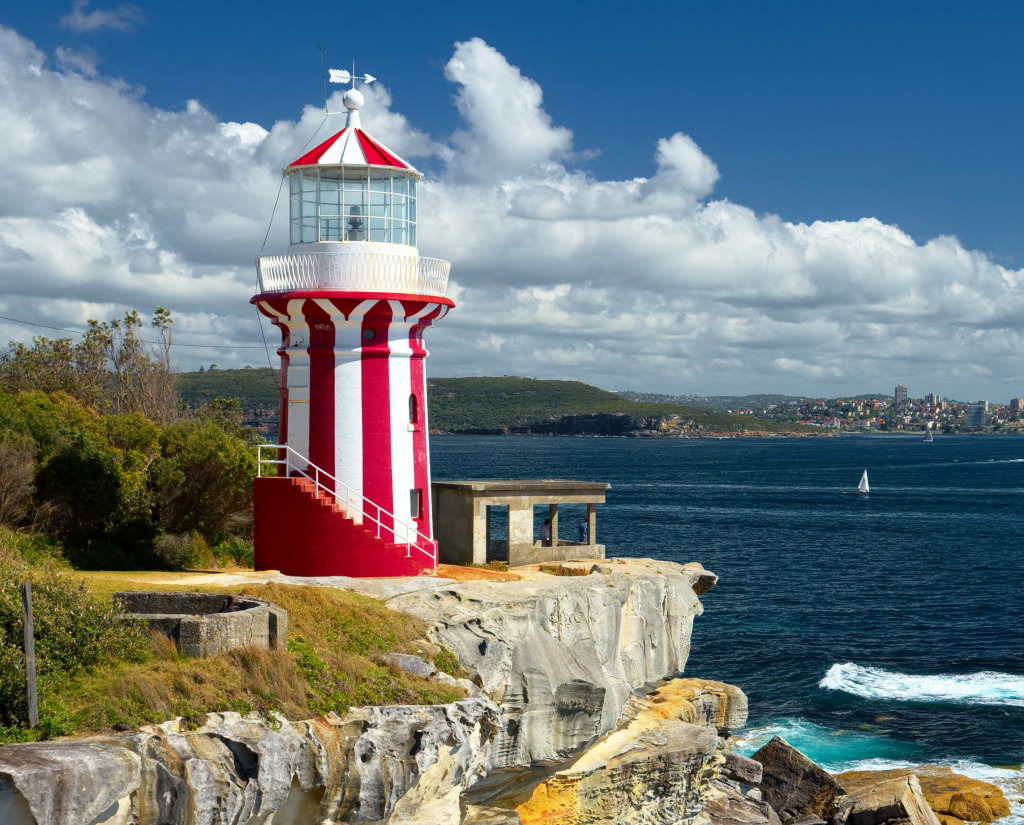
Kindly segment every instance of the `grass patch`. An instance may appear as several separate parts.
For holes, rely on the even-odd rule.
[[[160,635],[152,635],[142,661],[109,661],[57,677],[40,692],[41,728],[32,733],[20,726],[0,727],[0,742],[127,730],[180,716],[187,727],[201,724],[208,712],[279,712],[291,719],[308,718],[357,705],[447,703],[466,696],[465,691],[402,672],[384,661],[382,654],[392,651],[423,655],[427,626],[421,619],[391,610],[378,601],[356,594],[332,589],[278,584],[190,587],[187,574],[146,574],[146,582],[132,581],[139,573],[93,573],[82,575],[95,589],[91,597],[109,605],[110,593],[126,589],[194,590],[244,593],[271,601],[289,611],[289,640],[287,651],[242,649],[218,657],[194,658],[183,656],[175,644]],[[454,656],[444,649],[434,660],[439,670],[455,675],[463,675]],[[167,579],[154,585],[154,578]]]
[[[540,572],[550,575],[557,576],[586,576],[590,575],[593,565],[587,564],[542,563],[538,568]]]
[[[480,564],[475,563],[468,565],[470,567],[498,572],[508,572],[510,568],[507,562],[495,560],[493,560]]]

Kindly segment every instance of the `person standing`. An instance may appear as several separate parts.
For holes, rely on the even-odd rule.
[[[542,544],[551,544],[551,518],[546,518],[540,529],[540,540]]]

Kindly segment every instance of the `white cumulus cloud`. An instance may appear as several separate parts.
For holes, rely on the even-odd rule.
[[[477,38],[457,44],[444,72],[453,85],[461,126],[448,135],[429,135],[394,109],[386,87],[367,87],[362,125],[395,152],[438,171],[424,179],[419,190],[420,250],[453,261],[450,294],[459,305],[429,335],[432,375],[509,374],[580,379],[605,387],[680,393],[772,391],[844,395],[908,384],[912,391],[1005,399],[1024,390],[1021,358],[1024,272],[1005,267],[949,237],[917,239],[876,219],[795,223],[714,196],[720,169],[684,129],[637,150],[636,168],[656,171],[620,180],[598,179],[573,147],[572,132],[545,112],[541,87],[492,47]],[[63,49],[49,57],[15,31],[0,30],[0,315],[66,327],[160,304],[175,311],[179,341],[217,344],[219,350],[178,350],[185,369],[216,361],[221,367],[266,363],[259,326],[248,301],[254,291],[253,259],[261,248],[286,164],[343,126],[315,105],[296,106],[297,120],[266,124],[223,122],[195,101],[176,111],[153,108],[130,83],[101,75],[94,54]],[[264,251],[275,255],[287,247],[287,201],[283,195]],[[25,340],[37,330],[4,322],[0,334]]]
[[[88,32],[106,29],[111,29],[123,31],[131,31],[135,25],[144,22],[145,18],[140,8],[130,4],[122,4],[113,9],[95,9],[91,11],[86,10],[89,4],[89,0],[74,0],[72,11],[60,18],[60,26],[79,32]]]

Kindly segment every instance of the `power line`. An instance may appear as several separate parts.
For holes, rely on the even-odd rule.
[[[169,345],[176,347],[205,348],[224,350],[243,349],[265,349],[265,346],[255,345],[237,345],[231,346],[204,344],[196,344],[173,342]],[[73,329],[56,327],[4,316],[0,316],[1,320],[57,331],[66,332],[83,336],[88,334],[87,332]],[[139,339],[141,343],[156,345],[163,345],[165,342],[152,341]]]

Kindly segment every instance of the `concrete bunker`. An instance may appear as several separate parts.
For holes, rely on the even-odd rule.
[[[288,634],[288,611],[272,603],[249,595],[154,591],[123,591],[113,594],[113,600],[122,606],[128,619],[146,622],[151,630],[163,634],[177,643],[185,655],[197,657],[218,655],[244,646],[270,650],[286,650]]]
[[[439,545],[439,562],[454,564],[483,564],[495,560],[507,561],[510,566],[576,559],[605,558],[605,548],[596,541],[596,505],[604,502],[608,483],[567,480],[519,480],[513,481],[435,481],[432,485],[434,535]],[[585,530],[575,523],[566,531],[575,541],[559,535],[559,505],[586,505]],[[550,539],[543,540],[534,526],[534,508],[545,506],[550,524]],[[494,512],[507,507],[507,516]]]

